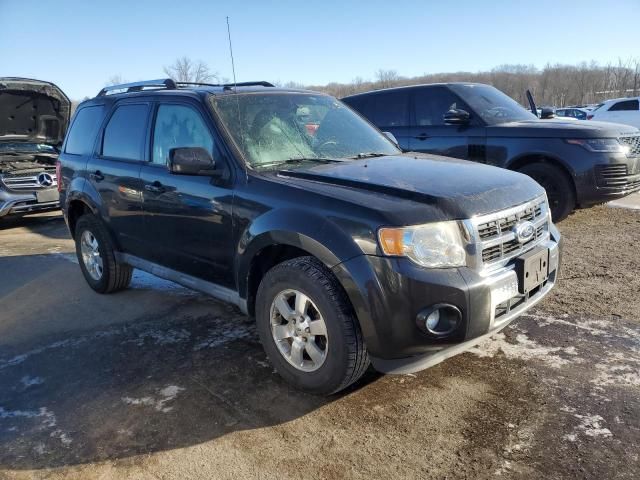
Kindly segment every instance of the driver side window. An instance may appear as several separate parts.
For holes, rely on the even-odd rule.
[[[170,104],[161,104],[158,109],[154,129],[152,163],[163,165],[167,165],[171,148],[188,147],[201,147],[207,150],[215,159],[213,138],[206,124],[199,113],[190,106]]]
[[[445,125],[444,118],[444,114],[453,109],[461,109],[470,113],[470,108],[447,88],[443,87],[430,87],[428,88],[419,89],[414,92],[415,117],[417,126],[440,126]]]

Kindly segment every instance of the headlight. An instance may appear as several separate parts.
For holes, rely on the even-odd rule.
[[[629,151],[629,147],[621,144],[616,138],[596,138],[594,139],[567,139],[566,142],[575,145],[579,145],[592,152],[607,153],[622,153],[627,154]]]
[[[455,221],[448,221],[415,226],[396,228],[381,228],[378,233],[380,246],[385,255],[392,256],[403,256],[408,258],[419,265],[431,268],[460,267],[466,265],[466,255],[459,224]]]

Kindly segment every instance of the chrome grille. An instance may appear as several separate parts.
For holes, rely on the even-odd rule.
[[[640,155],[640,135],[633,136],[629,136],[619,137],[619,140],[621,143],[630,147],[630,154],[634,156]]]
[[[596,179],[598,187],[613,188],[624,191],[635,189],[640,187],[640,170],[636,171],[639,167],[634,168],[634,165],[631,166],[632,170],[631,173],[627,164],[612,164],[608,165],[600,165],[596,166]]]
[[[471,231],[472,242],[475,248],[475,266],[479,269],[502,263],[522,254],[549,237],[549,223],[548,206],[544,196],[525,204],[502,211],[472,219],[466,222]],[[523,221],[531,221],[535,228],[535,233],[531,238],[521,244],[513,230],[516,225]]]
[[[53,184],[49,186],[43,186],[38,181],[38,175],[44,171],[42,171],[18,172],[5,174],[0,177],[0,179],[6,187],[12,190],[35,190],[55,187],[57,184],[56,174],[55,176],[55,170],[45,171],[45,172],[52,176]]]

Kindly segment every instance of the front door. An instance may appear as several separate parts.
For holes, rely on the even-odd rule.
[[[162,103],[158,105],[152,129],[151,159],[140,171],[143,188],[144,229],[150,260],[177,271],[228,287],[233,287],[234,282],[232,276],[233,266],[232,217],[231,213],[233,196],[230,180],[218,177],[174,174],[169,171],[168,164],[169,152],[172,148],[187,147],[202,147],[209,151],[219,167],[222,161],[217,137],[206,121],[206,113],[195,103]]]
[[[468,125],[449,125],[444,122],[444,114],[451,109],[461,109],[472,113],[469,107],[456,95],[444,86],[434,86],[414,90],[411,104],[413,105],[410,138],[410,150],[419,152],[430,153],[457,158],[482,162],[486,162],[485,146],[486,142],[486,132],[484,126],[473,115]]]

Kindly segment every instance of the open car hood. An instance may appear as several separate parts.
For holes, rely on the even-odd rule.
[[[55,145],[62,143],[69,123],[71,106],[69,98],[55,85],[49,82],[30,79],[11,77],[0,77],[0,142],[24,142]]]

